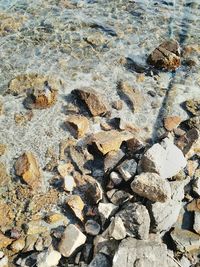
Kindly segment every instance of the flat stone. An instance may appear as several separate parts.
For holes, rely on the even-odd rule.
[[[0,249],[6,248],[7,247],[12,243],[13,239],[11,239],[6,236],[1,232],[0,233]]]
[[[124,156],[125,155],[121,149],[120,149],[116,151],[111,151],[106,154],[104,160],[104,171],[106,172],[112,170]]]
[[[178,42],[174,40],[167,40],[160,44],[149,56],[147,60],[147,63],[154,66],[155,68],[169,70],[173,70],[177,69],[180,65],[181,64],[180,55],[180,48]]]
[[[168,116],[170,117],[165,117],[163,121],[164,126],[167,131],[171,131],[178,127],[178,126],[182,120],[179,116]]]
[[[16,175],[22,177],[23,181],[31,187],[31,189],[36,190],[38,190],[41,186],[42,185],[41,174],[37,160],[33,154],[34,153],[29,152],[25,152],[23,155],[18,158],[15,164],[15,167]]]
[[[171,198],[171,190],[169,182],[161,177],[155,173],[150,173],[146,172],[139,175],[135,176],[133,181],[131,184],[131,189],[137,194],[150,200],[154,202],[164,202]]]
[[[87,233],[94,236],[98,235],[100,231],[100,226],[96,221],[92,220],[88,220],[85,224],[85,229],[86,233]]]
[[[107,219],[108,219],[115,214],[115,213],[118,209],[118,206],[115,205],[111,203],[99,203],[98,208],[99,213],[101,218],[102,223],[104,224]]]
[[[194,220],[193,229],[194,229],[196,233],[200,234],[200,212],[195,212],[194,215]]]
[[[60,257],[61,259],[61,254],[59,252],[52,249],[45,251],[38,254],[37,259],[37,266],[40,267],[53,267],[58,265],[59,263]]]
[[[111,266],[111,262],[108,257],[109,256],[107,256],[102,253],[99,253],[95,255],[95,256],[88,266],[89,267],[109,267]]]
[[[83,137],[88,133],[89,127],[89,122],[87,118],[81,115],[71,115],[69,116],[68,116],[66,121],[65,123],[71,132],[74,137],[78,139]]]
[[[66,228],[62,238],[59,244],[58,248],[60,253],[65,257],[70,257],[76,250],[78,248],[84,244],[86,240],[86,237],[75,225],[71,224],[66,227]]]
[[[92,116],[101,116],[105,115],[108,111],[108,107],[104,104],[108,102],[104,100],[103,97],[94,90],[90,88],[84,88],[82,89],[76,89],[72,91],[75,94],[82,100],[90,112]]]
[[[129,181],[135,174],[137,169],[137,162],[133,159],[128,159],[124,161],[118,166],[117,165],[117,169],[125,181]]]
[[[121,218],[119,217],[114,217],[109,226],[109,233],[110,237],[115,239],[118,240],[124,239],[126,236],[126,227],[125,229],[124,224]]]
[[[181,150],[176,146],[173,143],[170,139],[166,138],[160,143],[162,144],[155,143],[151,148],[146,151],[141,160],[139,164],[140,166],[141,171],[147,172],[151,172],[159,174],[162,178],[169,178],[175,176],[180,170],[186,166],[187,162]]]
[[[150,219],[148,211],[144,205],[137,203],[126,203],[122,209],[122,210],[118,212],[115,216],[115,218],[119,216],[122,220],[126,229],[126,233],[128,236],[135,237],[139,239],[148,239],[149,235],[150,223]]]
[[[157,266],[169,267],[167,259],[167,249],[166,245],[155,241],[151,241],[139,240],[132,238],[127,238],[122,241],[117,251],[114,256],[113,261],[113,267],[119,267],[124,266],[122,267],[144,266],[159,267]]]
[[[71,209],[74,213],[76,217],[80,219],[81,221],[83,220],[83,216],[82,212],[84,208],[85,204],[84,203],[79,195],[71,195],[66,201],[66,203]]]
[[[185,105],[186,110],[190,112],[193,116],[200,116],[200,99],[191,99],[189,100],[188,100],[184,103]]]

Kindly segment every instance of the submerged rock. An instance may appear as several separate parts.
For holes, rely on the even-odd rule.
[[[147,60],[147,63],[154,66],[155,68],[169,70],[173,70],[177,69],[180,65],[181,64],[180,55],[180,47],[177,41],[173,40],[167,40],[169,41],[165,41],[158,46],[149,56]]]
[[[66,124],[69,129],[74,137],[78,139],[85,136],[89,129],[89,122],[87,118],[83,116],[79,115],[71,115],[67,117]]]

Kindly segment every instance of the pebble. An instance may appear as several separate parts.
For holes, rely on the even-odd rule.
[[[111,222],[109,226],[109,233],[110,237],[111,237],[117,240],[121,240],[125,238],[126,236],[126,227],[125,229],[124,224],[121,218],[119,217],[114,217],[111,221]]]
[[[100,226],[96,221],[92,220],[88,220],[85,224],[85,229],[86,233],[87,233],[94,236],[98,235],[100,231]]]

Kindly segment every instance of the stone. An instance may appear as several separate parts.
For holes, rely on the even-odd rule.
[[[18,253],[18,252],[23,250],[25,246],[25,240],[22,238],[19,239],[14,241],[11,245],[11,250],[16,253]]]
[[[72,164],[70,163],[62,163],[58,165],[57,168],[58,172],[61,176],[63,178],[67,177],[73,170],[74,169]]]
[[[122,110],[123,106],[123,102],[121,100],[117,100],[112,102],[112,107],[117,110]]]
[[[103,192],[102,188],[100,184],[96,179],[91,176],[87,175],[84,175],[83,177],[85,185],[82,188],[82,190],[85,196],[91,204],[96,204],[101,200],[103,196]]]
[[[86,37],[86,40],[87,42],[95,47],[102,45],[106,42],[105,34],[104,36],[103,34],[99,32],[96,32]]]
[[[132,137],[132,138],[126,141],[127,148],[129,153],[133,154],[137,151],[138,151],[144,147],[144,145],[142,141],[134,137]]]
[[[0,267],[9,267],[9,266],[8,263],[9,265],[8,257],[9,256],[2,256],[0,259]]]
[[[174,40],[167,40],[162,43],[151,53],[147,59],[147,63],[153,66],[158,69],[170,70],[174,70],[178,68],[179,67],[181,63],[180,56],[180,48],[178,42]]]
[[[185,105],[186,110],[192,114],[194,116],[200,116],[200,99],[191,99],[189,100],[188,100],[184,103]]]
[[[128,159],[124,161],[119,165],[117,167],[118,172],[119,172],[125,181],[129,181],[135,174],[137,169],[137,162],[133,159]]]
[[[195,211],[200,212],[200,198],[196,198],[198,199],[194,199],[189,203],[187,205],[187,211]]]
[[[197,194],[199,198],[200,196],[200,169],[198,169],[195,171],[194,178],[192,185],[192,188],[193,192]]]
[[[175,129],[176,129],[182,120],[179,116],[168,116],[170,117],[165,117],[163,120],[163,122],[164,126],[167,131],[171,131]]]
[[[34,111],[30,110],[26,112],[15,113],[14,116],[15,123],[18,125],[24,126],[25,125],[28,123],[29,120],[30,122],[33,117],[33,112]]]
[[[115,239],[118,240],[124,239],[126,236],[126,227],[125,229],[124,224],[121,218],[119,217],[114,217],[109,226],[109,233],[110,237]]]
[[[104,171],[107,172],[111,171],[120,161],[124,156],[125,155],[123,151],[120,149],[116,151],[111,151],[106,154],[104,160]]]
[[[68,115],[66,122],[65,121],[66,126],[67,126],[74,137],[78,139],[83,137],[88,133],[89,127],[89,122],[87,118],[81,115],[70,115],[69,117]]]
[[[46,218],[46,222],[49,224],[66,224],[66,225],[68,224],[68,220],[63,214],[59,213],[53,213],[49,214]]]
[[[87,108],[90,112],[92,116],[104,116],[104,115],[109,112],[108,107],[104,104],[108,102],[104,100],[103,97],[94,90],[89,88],[85,88],[81,89],[76,89],[71,92],[74,93],[76,95],[83,101]]]
[[[0,27],[0,36],[2,37],[11,34],[11,33],[15,33],[20,30],[22,26],[26,19],[26,16],[23,15],[18,12],[13,12],[9,14],[6,12],[2,12],[1,10],[0,17],[1,24]]]
[[[110,181],[112,181],[114,185],[119,185],[123,180],[121,176],[121,175],[116,172],[114,172],[114,171],[110,173]]]
[[[122,190],[113,189],[109,191],[107,191],[107,195],[111,202],[115,205],[120,205],[129,200],[133,197],[132,196],[131,194],[127,192]]]
[[[142,173],[139,175],[135,176],[133,181],[131,184],[131,188],[133,192],[154,202],[165,202],[169,199],[171,198],[171,190],[170,185],[168,181],[160,177],[159,174],[146,172],[147,173]]]
[[[107,219],[108,219],[115,214],[118,209],[118,206],[115,205],[111,203],[99,203],[98,208],[98,209],[101,219],[103,225]]]
[[[66,227],[66,228],[63,235],[58,247],[59,252],[65,257],[70,257],[76,250],[78,248],[84,244],[86,240],[86,237],[75,225],[71,224]]]
[[[22,177],[23,181],[30,186],[31,189],[36,190],[40,189],[41,185],[42,185],[41,174],[37,160],[33,154],[32,152],[25,152],[23,155],[18,158],[15,164],[15,167],[16,175]]]
[[[148,239],[149,235],[150,223],[150,219],[148,211],[145,206],[139,203],[126,203],[122,208],[115,216],[116,217],[120,217],[122,220],[126,229],[126,232],[127,236],[135,237],[139,239]]]
[[[175,176],[180,170],[186,166],[187,162],[181,150],[176,146],[173,143],[170,139],[166,138],[160,143],[162,144],[157,143],[153,145],[150,149],[147,150],[140,161],[139,165],[141,170],[142,171],[147,172],[151,172],[159,174],[162,178],[169,178]]]
[[[200,130],[200,116],[196,116],[194,117],[187,119],[189,120],[184,121],[184,122],[189,129],[195,128],[199,130]]]
[[[188,160],[187,163],[187,172],[190,177],[193,177],[195,174],[196,168],[197,170],[199,163],[198,165],[198,161],[192,160]]]
[[[79,195],[71,195],[66,201],[66,203],[71,209],[74,213],[76,217],[82,221],[83,221],[83,216],[82,212],[84,208],[85,204],[84,203]]]
[[[119,244],[119,241],[114,239],[111,239],[109,236],[108,229],[106,229],[102,234],[95,237],[93,241],[93,255],[96,255],[98,253],[102,253],[110,257],[111,255],[111,258],[114,254]]]
[[[0,144],[0,156],[4,155],[6,151],[7,147],[5,144]]]
[[[7,204],[7,203],[1,200],[0,203],[0,227],[1,229],[5,227],[11,228],[9,227],[11,226],[13,222],[15,217],[15,213],[13,209],[13,206],[11,204]]]
[[[120,147],[123,141],[127,140],[130,138],[131,134],[124,131],[125,132],[119,132],[115,130],[113,130],[106,132],[102,131],[95,133],[92,137],[92,143],[94,143],[99,151],[104,155],[111,151],[117,151]]]
[[[37,257],[37,266],[40,267],[53,267],[58,265],[61,257],[61,255],[58,251],[51,249],[48,250],[40,253],[39,253]]]
[[[94,236],[98,235],[100,231],[100,226],[96,221],[92,220],[88,220],[85,224],[85,229],[86,233]]]
[[[109,131],[113,129],[112,125],[108,124],[110,123],[104,122],[100,122],[100,126],[103,131]]]
[[[125,239],[120,243],[119,247],[114,256],[113,261],[113,267],[119,267],[124,266],[122,267],[144,266],[159,267],[157,266],[169,267],[167,260],[167,248],[165,244],[154,241],[139,240],[132,238],[128,237],[130,238]]]
[[[200,212],[195,212],[194,215],[194,220],[193,229],[194,229],[196,233],[200,234]]]
[[[68,177],[63,178],[64,182],[63,186],[64,190],[68,192],[72,192],[74,188],[76,185],[74,178],[70,175],[66,176]]]
[[[26,225],[27,229],[28,228],[26,232],[27,235],[34,235],[43,233],[48,231],[48,229],[45,225],[44,227],[44,222],[42,221],[36,220],[38,221],[31,221],[27,224]]]
[[[10,180],[10,175],[8,174],[6,165],[2,162],[0,162],[0,186],[5,186]]]
[[[6,236],[1,232],[0,233],[0,250],[4,248],[6,248],[12,243],[13,239],[11,239]]]
[[[111,262],[110,259],[106,255],[102,253],[99,253],[95,255],[95,256],[88,266],[89,267],[100,267],[98,266],[105,267],[109,267],[111,266]]]

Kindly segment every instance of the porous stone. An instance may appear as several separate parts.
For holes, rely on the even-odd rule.
[[[72,210],[76,216],[78,218],[82,221],[83,220],[83,216],[82,212],[85,205],[80,196],[78,195],[71,195],[66,201],[66,203]]]
[[[137,162],[133,159],[128,160],[128,159],[124,161],[117,167],[117,169],[125,181],[127,181],[131,179],[135,174],[137,169]]]
[[[96,221],[92,220],[88,220],[85,224],[85,229],[86,233],[87,233],[94,236],[98,235],[100,231],[100,226]]]
[[[154,173],[150,173],[146,172],[136,176],[131,184],[131,189],[137,194],[150,200],[154,202],[164,202],[171,198],[171,190],[170,185],[168,181],[160,177],[158,174]]]
[[[85,243],[86,239],[86,237],[75,225],[71,224],[67,226],[60,242],[58,248],[60,253],[65,257],[70,257],[76,250],[78,248]]]
[[[15,164],[15,170],[17,175],[21,177],[24,181],[26,183],[34,190],[38,190],[41,186],[42,185],[41,174],[38,163],[35,157],[32,152],[25,152],[23,155],[18,158]]]
[[[159,174],[162,178],[169,178],[175,176],[180,170],[186,166],[187,162],[181,150],[176,146],[173,143],[170,139],[166,138],[160,143],[162,144],[155,143],[151,148],[146,151],[142,158],[140,162],[140,167],[141,171],[147,172],[151,172]]]
[[[51,249],[48,250],[40,253],[39,254],[37,257],[37,266],[40,267],[52,267],[57,266],[61,257],[61,255],[58,251]]]
[[[168,131],[171,131],[178,127],[179,123],[180,125],[181,119],[179,116],[168,116],[170,117],[165,117],[163,121],[165,129]]]
[[[78,139],[83,137],[88,133],[89,127],[89,122],[87,118],[81,115],[72,115],[68,116],[66,121],[65,123],[66,125],[69,129],[74,137]]]
[[[124,224],[121,218],[119,217],[114,217],[109,226],[109,231],[108,229],[110,237],[115,239],[118,240],[124,239],[126,236],[126,230],[124,226]]]

